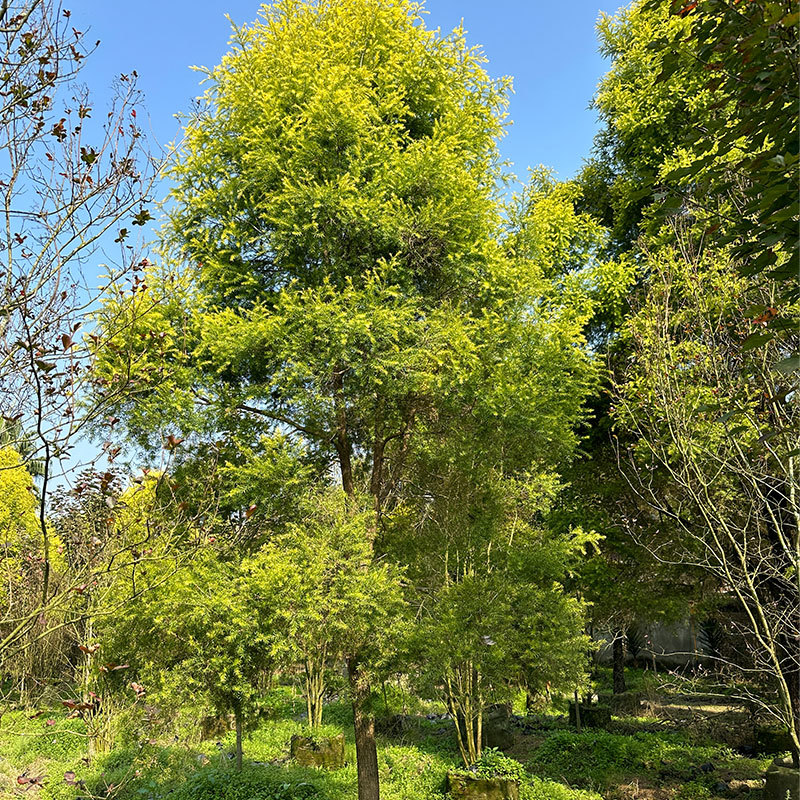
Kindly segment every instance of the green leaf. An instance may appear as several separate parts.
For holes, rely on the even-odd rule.
[[[790,374],[800,370],[800,355],[794,355],[777,362],[773,368],[776,371],[785,374]]]
[[[152,220],[153,218],[148,209],[143,209],[133,216],[132,224],[139,226],[144,226],[147,222]]]
[[[748,426],[740,425],[735,427],[728,431],[728,435],[733,438],[738,436],[742,433],[746,433],[749,429]]]
[[[741,348],[743,352],[757,348],[770,341],[774,338],[774,334],[769,332],[755,332],[747,337],[743,342]]]

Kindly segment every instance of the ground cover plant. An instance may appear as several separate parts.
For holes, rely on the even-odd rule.
[[[699,735],[685,722],[667,723],[654,717],[615,717],[611,730],[592,729],[578,733],[555,708],[547,715],[518,716],[513,745],[505,753],[489,747],[476,764],[466,770],[460,759],[453,724],[435,703],[419,707],[416,714],[407,716],[405,729],[378,736],[379,767],[384,795],[391,798],[444,798],[447,773],[519,779],[523,797],[534,800],[552,797],[561,800],[595,800],[607,797],[722,798],[746,785],[750,796],[757,798],[771,754],[737,751]],[[155,738],[145,731],[128,730],[129,743],[88,764],[86,727],[80,720],[59,721],[50,726],[45,715],[33,719],[21,712],[9,712],[3,723],[3,789],[12,794],[17,775],[44,776],[41,797],[68,798],[95,796],[165,798],[345,798],[357,796],[351,707],[343,700],[326,703],[321,735],[345,734],[347,764],[336,771],[297,766],[288,755],[291,736],[307,732],[304,701],[295,688],[279,687],[270,692],[272,712],[244,736],[245,762],[241,771],[235,767],[236,731],[221,732],[219,738],[201,741],[198,720],[203,708],[174,721],[167,731],[178,733]],[[663,695],[665,708],[675,696],[667,690]],[[393,714],[402,710],[400,702],[387,709]]]

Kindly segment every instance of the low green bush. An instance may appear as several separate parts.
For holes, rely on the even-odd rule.
[[[388,746],[379,750],[379,763],[381,775],[381,795],[384,800],[438,800],[442,795],[446,773],[454,764],[449,755],[436,752],[424,752],[413,746]]]
[[[499,778],[522,781],[526,776],[526,771],[522,764],[514,759],[504,755],[500,750],[493,748],[486,748],[477,762],[467,769],[455,770],[456,774],[473,775],[484,778]]]
[[[710,789],[702,783],[697,781],[692,781],[679,788],[675,796],[675,800],[710,800],[712,793]]]
[[[54,712],[52,718],[44,715],[34,720],[18,720],[16,728],[18,732],[12,752],[14,759],[24,763],[40,756],[59,761],[76,758],[83,753],[87,745],[86,725],[79,719],[66,719]]]
[[[315,786],[307,782],[290,782],[273,770],[260,767],[248,767],[239,772],[234,770],[207,768],[195,774],[180,787],[169,794],[170,800],[320,800],[327,799]]]
[[[521,787],[520,794],[520,800],[604,800],[597,792],[570,788],[563,784],[548,780],[533,777],[525,781]]]
[[[719,767],[736,768],[737,772],[749,776],[759,774],[761,768],[758,762],[742,758],[725,746],[718,744],[699,744],[691,741],[686,734],[675,732],[639,732],[631,734],[617,734],[599,730],[578,733],[567,731],[553,731],[531,756],[526,765],[530,772],[545,777],[594,788],[607,786],[624,775],[653,776],[673,784],[699,780],[697,773],[700,764],[712,762]]]

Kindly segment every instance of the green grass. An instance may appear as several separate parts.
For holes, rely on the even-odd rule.
[[[535,774],[573,784],[603,789],[622,782],[631,776],[647,779],[654,785],[712,785],[718,782],[719,770],[729,770],[742,779],[754,779],[762,775],[770,760],[745,758],[719,744],[697,744],[680,732],[640,732],[626,735],[597,730],[584,731],[580,734],[570,731],[553,731],[532,754],[525,766]],[[712,764],[714,769],[706,775],[698,769],[704,764]]]
[[[31,794],[44,800],[72,800],[88,794],[103,797],[112,784],[118,800],[356,800],[356,777],[350,703],[343,700],[326,706],[321,736],[345,733],[347,766],[334,772],[296,766],[288,756],[291,736],[306,733],[302,701],[283,687],[265,696],[263,720],[244,737],[245,768],[239,774],[232,765],[233,733],[226,734],[220,741],[197,742],[197,721],[203,712],[195,708],[162,723],[157,731],[143,728],[132,715],[117,748],[86,763],[88,739],[81,720],[65,720],[63,709],[52,709],[34,719],[20,711],[5,714],[0,723],[0,797],[17,797],[16,775],[46,775],[45,787]],[[711,790],[721,769],[741,779],[760,778],[770,759],[746,759],[717,743],[692,741],[685,732],[648,730],[623,733],[589,730],[577,735],[561,721],[546,715],[517,748],[524,771],[520,800],[600,800],[626,796],[616,793],[619,786],[641,779],[646,785],[671,787],[673,800],[703,800],[714,796]],[[384,800],[447,800],[444,792],[446,773],[461,766],[450,722],[423,716],[440,708],[415,701],[413,709],[417,714],[397,737],[379,737],[379,762]],[[386,714],[412,710],[407,697],[387,691],[388,712],[381,691],[376,695],[376,709]],[[63,781],[69,771],[85,782],[84,791]],[[714,772],[705,775],[697,768],[708,761],[714,764]]]

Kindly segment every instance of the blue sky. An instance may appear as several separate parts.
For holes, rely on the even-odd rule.
[[[589,151],[596,126],[596,114],[588,108],[598,81],[608,66],[597,52],[595,24],[601,10],[613,14],[621,3],[601,0],[528,0],[428,0],[428,26],[450,31],[463,18],[470,43],[482,45],[489,60],[488,69],[493,76],[513,75],[515,91],[511,99],[510,116],[514,123],[502,144],[503,155],[514,163],[514,171],[523,178],[528,167],[543,164],[554,168],[562,179],[573,176]],[[100,49],[88,60],[84,77],[99,102],[115,74],[137,69],[155,137],[164,144],[175,138],[180,129],[173,115],[189,109],[192,98],[199,94],[199,74],[188,69],[190,65],[214,66],[226,50],[230,30],[225,13],[239,24],[255,19],[260,4],[251,0],[141,0],[129,4],[104,0],[75,0],[70,5],[73,23],[81,30],[91,29],[90,39],[101,39]]]

